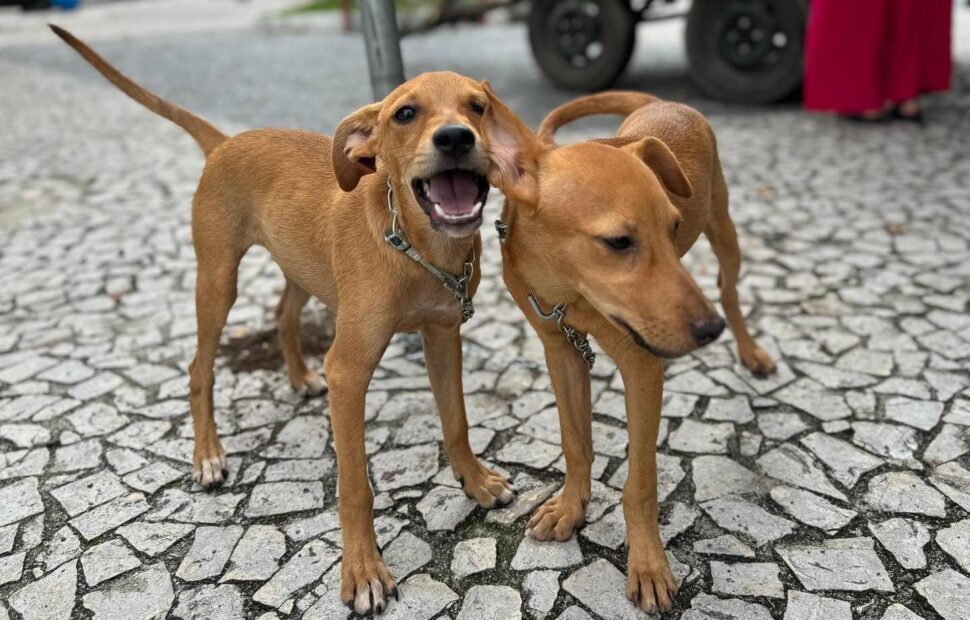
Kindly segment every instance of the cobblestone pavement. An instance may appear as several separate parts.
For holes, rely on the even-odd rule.
[[[98,82],[25,61],[25,50],[0,58],[4,130],[0,135],[0,567],[0,618],[346,618],[350,613],[337,599],[340,539],[326,398],[307,400],[291,391],[281,367],[271,313],[284,281],[266,252],[252,250],[241,266],[240,289],[218,362],[215,399],[232,473],[218,493],[204,493],[191,482],[186,367],[194,350],[193,266],[188,207],[202,160],[186,136]],[[659,450],[663,535],[683,585],[670,619],[970,619],[970,207],[970,58],[961,57],[959,90],[932,102],[929,127],[860,127],[784,109],[713,115],[746,261],[741,290],[760,340],[780,361],[777,375],[757,380],[738,365],[729,338],[669,365]],[[512,507],[490,511],[477,508],[456,488],[446,464],[417,338],[406,334],[394,340],[369,390],[367,435],[380,545],[403,591],[386,616],[393,619],[636,618],[622,594],[624,562],[620,489],[625,478],[627,441],[619,376],[603,356],[594,370],[594,485],[588,525],[568,543],[536,543],[523,535],[524,516],[558,489],[563,468],[554,403],[538,342],[501,286],[497,240],[486,226],[483,279],[474,320],[465,326],[465,383],[473,443],[483,457],[509,473],[520,493]],[[314,302],[305,312],[304,339],[317,367],[330,335],[326,312]],[[687,257],[691,270],[714,299],[716,264],[704,241]]]

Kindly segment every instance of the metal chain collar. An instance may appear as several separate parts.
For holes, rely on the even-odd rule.
[[[454,276],[437,268],[423,257],[408,241],[398,223],[398,214],[393,202],[393,187],[390,177],[388,177],[387,207],[392,216],[391,228],[385,232],[385,241],[392,247],[423,267],[438,279],[446,288],[454,293],[455,298],[459,302],[462,314],[462,323],[467,322],[474,314],[474,308],[471,296],[468,291],[468,286],[474,271],[475,252],[473,248],[468,260],[464,262],[463,274],[459,277]]]
[[[543,311],[536,295],[531,290],[527,297],[534,312],[543,320],[555,320],[559,330],[570,344],[581,354],[589,369],[593,368],[595,361],[596,355],[592,350],[588,339],[578,332],[565,321],[566,310],[567,304],[559,304],[553,307],[552,311],[547,313]],[[499,220],[495,220],[495,226],[500,243],[504,243],[508,237],[509,225]]]

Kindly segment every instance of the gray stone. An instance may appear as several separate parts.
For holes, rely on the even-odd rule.
[[[734,425],[728,422],[714,423],[700,422],[686,417],[677,428],[669,434],[668,443],[670,448],[681,452],[696,453],[703,453],[726,454],[728,441],[735,435]]]
[[[711,561],[710,567],[714,591],[720,594],[740,596],[762,596],[772,598],[784,598],[785,590],[778,576],[779,569],[777,565],[770,563],[741,563],[729,564],[717,561]]]
[[[823,471],[819,468],[811,455],[792,444],[783,445],[763,455],[757,461],[760,468],[766,475],[794,486],[810,490],[843,501],[847,501],[847,497],[830,483]]]
[[[774,393],[773,397],[802,411],[822,421],[834,420],[849,417],[852,413],[842,396],[808,378],[802,378]]]
[[[788,439],[810,428],[801,418],[798,414],[790,413],[768,412],[758,414],[757,419],[758,427],[767,438],[783,441]]]
[[[426,574],[415,574],[399,585],[400,601],[395,600],[384,613],[384,620],[429,620],[459,598],[447,585],[435,580]]]
[[[316,458],[321,457],[327,445],[328,435],[320,419],[312,416],[300,416],[289,421],[278,434],[274,442],[262,451],[263,456],[269,458]]]
[[[917,400],[904,397],[892,397],[885,403],[885,417],[890,420],[911,426],[926,431],[931,430],[939,421],[942,415],[944,407],[943,403],[935,401]]]
[[[43,560],[46,571],[48,572],[67,561],[77,558],[81,553],[81,542],[69,526],[62,527],[50,537],[46,549],[37,559]]]
[[[745,424],[754,420],[755,417],[746,396],[736,396],[734,397],[725,399],[713,398],[709,401],[703,417],[706,420],[726,421],[741,424]]]
[[[184,473],[169,466],[161,462],[155,462],[125,476],[122,480],[129,486],[149,494],[152,494],[162,487],[183,477]]]
[[[889,472],[874,476],[869,482],[869,488],[863,500],[874,509],[885,512],[915,514],[942,517],[946,516],[946,510],[944,497],[914,474],[907,472]]]
[[[561,454],[561,449],[558,445],[520,435],[516,435],[496,453],[496,459],[501,462],[525,465],[537,469],[544,469],[550,466]]]
[[[906,607],[897,603],[889,606],[880,620],[925,620],[920,616],[918,616]]]
[[[771,490],[770,497],[795,519],[808,525],[834,533],[847,525],[858,514],[854,511],[839,507],[813,493],[795,488],[779,485]]]
[[[149,506],[142,494],[131,494],[116,498],[68,521],[72,527],[87,540],[91,540],[131,520],[149,510]]]
[[[704,511],[721,527],[730,531],[742,534],[753,540],[758,547],[788,535],[795,530],[795,523],[771,514],[760,507],[736,496],[726,496],[701,504]]]
[[[522,616],[520,609],[522,604],[521,596],[517,590],[508,586],[499,586],[477,585],[469,589],[464,598],[457,620],[521,620]]]
[[[560,589],[559,582],[560,572],[551,570],[537,570],[526,575],[522,585],[525,596],[527,609],[534,618],[542,620],[548,615],[556,601]]]
[[[20,613],[24,620],[67,620],[72,617],[77,587],[77,561],[66,563],[43,577],[24,586],[12,593],[7,601],[12,609]]]
[[[803,438],[800,442],[815,454],[829,469],[832,476],[844,486],[851,489],[865,473],[882,465],[884,461],[839,439],[828,436],[822,433],[814,433]]]
[[[293,593],[316,580],[340,558],[340,551],[319,540],[315,540],[308,543],[295,554],[290,559],[271,579],[255,592],[253,599],[257,602],[272,607],[280,608]]]
[[[601,546],[611,549],[616,549],[626,541],[626,527],[622,507],[618,506],[595,522],[587,525],[580,531],[579,535]]]
[[[122,495],[128,492],[118,476],[109,471],[101,471],[55,489],[51,493],[69,515],[74,516]]]
[[[462,490],[448,487],[434,487],[416,506],[424,518],[427,528],[432,531],[453,530],[473,511],[477,504],[473,499],[468,498]]]
[[[564,568],[578,564],[583,561],[583,556],[575,536],[566,542],[548,541],[540,542],[527,535],[521,541],[511,562],[511,569],[519,571],[542,569],[555,569]]]
[[[170,520],[191,523],[215,524],[227,522],[233,514],[237,505],[246,495],[242,494],[222,493],[217,494],[197,493],[189,493],[176,489],[168,489],[163,492],[160,498],[155,500],[156,509],[146,518],[151,521]]]
[[[456,577],[461,578],[477,573],[494,568],[496,564],[496,540],[492,538],[473,538],[458,542],[455,547],[451,564],[451,571]]]
[[[54,453],[54,460],[50,472],[69,472],[97,467],[100,463],[103,450],[99,441],[93,439],[57,448]]]
[[[919,447],[919,436],[917,431],[912,428],[891,424],[884,424],[869,422],[853,422],[853,441],[862,447],[888,459],[893,462],[912,469],[923,469],[922,464],[915,458],[914,453]]]
[[[14,523],[1,527],[0,528],[0,554],[4,554],[10,552],[13,547],[17,532],[19,527],[19,523]]]
[[[626,577],[606,559],[601,558],[573,572],[563,582],[561,587],[600,617],[615,620],[635,620],[649,617],[645,613],[638,611],[626,597]]]
[[[572,605],[564,610],[563,613],[555,620],[593,620],[593,618],[583,609],[576,605]]]
[[[956,463],[945,463],[935,468],[930,480],[935,486],[955,503],[970,513],[970,472]]]
[[[26,551],[14,554],[0,556],[0,585],[12,582],[19,581],[22,573]]]
[[[269,579],[279,568],[279,561],[286,551],[286,543],[285,536],[277,528],[267,525],[252,525],[246,531],[235,547],[230,558],[229,566],[219,583],[230,581],[261,581]]]
[[[926,567],[927,561],[922,548],[931,540],[930,531],[928,527],[916,521],[899,518],[894,518],[878,523],[869,523],[869,528],[872,533],[879,541],[895,558],[905,569],[922,569]]]
[[[757,604],[744,602],[738,599],[723,599],[712,595],[700,593],[691,602],[691,608],[681,615],[681,620],[771,620],[772,616],[764,606]]]
[[[558,486],[555,482],[545,482],[535,478],[526,473],[521,473],[514,479],[513,484],[516,494],[511,504],[505,507],[491,510],[486,514],[486,520],[506,526],[510,525],[520,518],[531,512],[532,510],[551,496]]]
[[[268,482],[287,480],[298,480],[315,481],[321,479],[333,470],[334,464],[333,459],[321,458],[319,459],[289,459],[270,464],[265,470],[263,481]]]
[[[894,588],[889,576],[874,550],[872,538],[847,538],[845,539],[831,539],[815,545],[797,545],[777,548],[776,552],[783,559],[805,588],[811,591],[826,590],[861,591],[871,590],[887,592],[893,592]]]
[[[923,460],[932,465],[936,465],[959,458],[970,451],[970,427],[951,424],[943,424],[938,433],[924,451]]]
[[[117,533],[125,539],[136,549],[145,554],[153,557],[160,554],[193,531],[196,526],[182,523],[154,523],[136,522],[118,528]]]
[[[166,617],[174,600],[174,593],[170,576],[163,563],[157,563],[135,573],[131,573],[112,583],[111,587],[105,590],[91,592],[83,596],[82,600],[85,607],[94,613],[95,619],[124,618],[130,620],[153,620]]]
[[[965,519],[946,528],[937,531],[936,540],[937,545],[954,559],[964,572],[970,573],[970,519]]]
[[[257,484],[252,491],[245,512],[246,517],[261,517],[322,508],[324,504],[324,491],[322,482],[316,481],[312,482],[302,481],[300,482],[277,482]]]
[[[378,491],[388,491],[400,488],[422,484],[436,474],[438,470],[439,451],[437,444],[424,444],[402,450],[384,451],[371,458],[370,468],[372,477],[375,482],[375,486]]]
[[[92,587],[102,582],[140,566],[141,562],[129,548],[121,540],[113,539],[90,548],[81,556],[81,563],[87,584]]]
[[[695,489],[694,496],[696,501],[701,502],[726,495],[741,494],[757,491],[757,476],[752,472],[729,458],[717,456],[699,456],[692,461],[693,472],[692,477]]]
[[[243,534],[243,527],[236,525],[224,527],[204,526],[196,529],[192,546],[182,560],[175,575],[184,581],[197,581],[220,574],[230,557],[237,542]]]
[[[836,599],[823,597],[814,594],[801,592],[789,589],[788,596],[788,602],[783,620],[853,620],[852,609],[848,602]]]
[[[38,478],[26,478],[0,488],[0,526],[16,522],[44,511],[44,507],[38,489]]]
[[[176,617],[186,620],[204,620],[220,618],[241,618],[245,617],[243,597],[237,587],[230,585],[213,585],[209,584],[194,588],[181,591],[178,597],[178,602],[172,614]]]
[[[339,528],[339,516],[335,510],[330,510],[319,514],[292,522],[284,528],[287,537],[295,541],[301,542],[316,537],[321,534]]]
[[[915,588],[920,595],[925,598],[937,613],[945,620],[967,620],[970,616],[970,578],[963,575],[951,569],[946,569],[933,574],[916,583]]]
[[[693,543],[693,549],[695,553],[706,555],[719,555],[748,558],[755,558],[755,552],[733,535],[726,534],[715,538],[699,540]]]
[[[30,424],[23,423],[19,424],[8,424],[0,426],[0,439],[5,439],[11,442],[18,447],[23,448],[28,448],[45,445],[50,442],[51,436],[49,430],[42,426],[37,424]]]
[[[425,541],[410,532],[404,531],[382,550],[383,559],[387,568],[396,579],[400,580],[420,569],[433,559],[432,547]]]

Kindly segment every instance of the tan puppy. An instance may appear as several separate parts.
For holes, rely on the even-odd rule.
[[[500,103],[491,108],[483,131],[498,135],[502,162],[493,181],[508,195],[502,221],[504,277],[510,292],[542,340],[558,407],[567,473],[562,491],[538,509],[527,525],[537,539],[567,540],[584,521],[590,494],[590,470],[593,459],[589,366],[592,356],[584,337],[590,333],[617,365],[625,385],[629,436],[629,474],[622,499],[629,547],[627,596],[646,612],[669,609],[677,589],[659,535],[656,466],[656,443],[660,416],[664,368],[662,359],[683,355],[718,338],[725,324],[679,261],[703,231],[708,236],[720,263],[721,301],[737,338],[742,361],[755,372],[771,372],[774,362],[751,340],[739,309],[736,292],[739,252],[713,133],[701,115],[690,108],[636,93],[605,93],[573,101],[549,114],[537,137]],[[629,113],[617,139],[555,147],[550,138],[560,123],[594,113]]]
[[[373,524],[373,496],[368,479],[364,437],[365,396],[372,376],[394,332],[420,330],[429,377],[442,422],[445,449],[466,493],[488,508],[513,497],[508,481],[481,464],[469,446],[462,388],[460,328],[464,307],[479,284],[480,225],[487,190],[491,148],[481,129],[484,114],[496,101],[487,86],[453,73],[426,73],[400,86],[381,102],[365,106],[339,123],[335,138],[303,131],[261,129],[228,138],[205,121],[161,99],[129,80],[66,31],[54,26],[54,31],[115,85],[144,106],[183,127],[199,144],[208,159],[193,202],[192,229],[198,265],[197,292],[198,350],[190,369],[190,399],[195,432],[195,478],[206,488],[221,481],[226,462],[213,417],[213,364],[222,329],[235,298],[238,262],[251,245],[265,245],[286,276],[286,287],[276,311],[290,381],[298,387],[320,392],[324,383],[304,362],[298,339],[299,312],[312,294],[336,313],[336,338],[325,359],[333,437],[337,458],[343,549],[341,597],[360,613],[382,612],[397,586],[379,556]],[[447,290],[427,266],[404,254],[403,236],[430,267],[465,280],[466,295]],[[401,250],[384,240],[390,230]]]

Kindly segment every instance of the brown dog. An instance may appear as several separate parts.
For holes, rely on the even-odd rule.
[[[486,120],[485,132],[496,134],[501,164],[493,181],[507,196],[502,222],[504,277],[509,290],[542,340],[558,407],[567,472],[562,492],[537,509],[527,526],[537,539],[567,540],[585,521],[586,505],[590,498],[590,470],[593,459],[589,370],[593,357],[584,336],[591,333],[617,365],[625,385],[629,436],[629,474],[622,499],[629,547],[627,597],[647,612],[670,609],[678,585],[671,574],[659,534],[656,468],[656,446],[662,398],[663,359],[683,355],[718,338],[725,324],[679,261],[702,232],[707,235],[720,262],[721,301],[737,339],[741,359],[753,372],[768,373],[775,367],[770,357],[751,340],[739,308],[736,290],[740,256],[713,133],[701,115],[687,106],[663,102],[644,94],[616,92],[590,96],[570,102],[548,114],[537,137],[499,103]],[[615,139],[556,147],[550,140],[557,126],[583,116],[608,113],[628,115]]]
[[[298,339],[299,314],[311,294],[322,300],[336,315],[336,337],[325,361],[333,436],[337,458],[343,549],[341,597],[360,613],[382,612],[397,586],[381,560],[373,526],[373,496],[368,479],[364,437],[365,397],[370,380],[394,332],[420,330],[430,382],[441,418],[446,452],[465,492],[487,508],[513,499],[508,481],[481,464],[469,446],[463,397],[459,327],[470,311],[470,298],[478,286],[479,227],[488,187],[486,176],[492,166],[489,138],[480,132],[484,117],[497,100],[486,85],[452,73],[426,73],[397,88],[381,102],[365,106],[339,123],[334,139],[310,132],[264,129],[227,137],[203,120],[159,98],[132,82],[65,30],[53,26],[54,31],[108,79],[136,101],[187,130],[206,154],[206,165],[193,202],[192,231],[198,265],[197,292],[198,350],[190,369],[190,399],[195,433],[194,476],[205,488],[221,482],[226,462],[213,417],[213,364],[222,329],[235,298],[238,262],[251,245],[265,245],[286,276],[286,287],[276,311],[282,345],[291,383],[315,393],[323,389],[322,380],[304,363]]]

